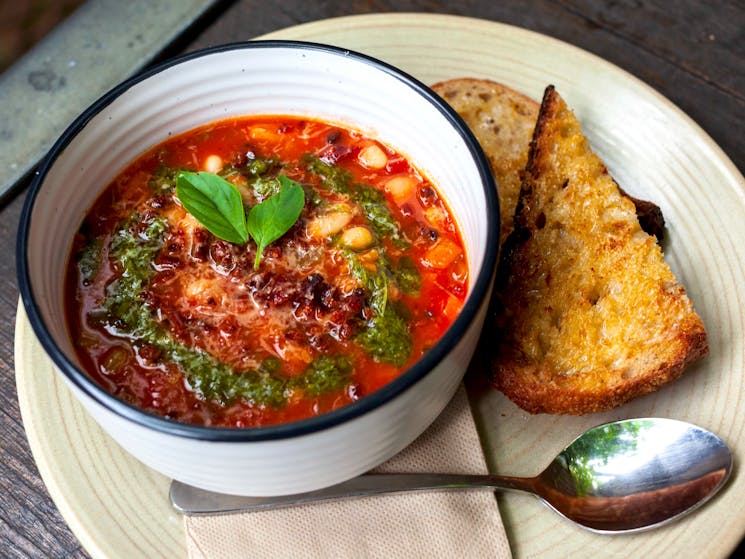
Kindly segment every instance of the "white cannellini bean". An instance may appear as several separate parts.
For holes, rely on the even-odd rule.
[[[223,167],[223,162],[221,157],[213,154],[207,157],[204,162],[203,167],[204,171],[211,173],[218,173]]]
[[[414,193],[417,183],[412,177],[406,176],[398,176],[392,178],[385,183],[384,188],[393,198],[396,203],[400,203],[406,200]]]
[[[347,229],[342,233],[340,240],[341,244],[353,250],[362,250],[367,248],[373,244],[374,238],[371,232],[365,226],[355,226]]]
[[[193,281],[186,286],[184,292],[187,298],[194,299],[200,304],[219,304],[222,300],[225,292],[215,281],[203,278],[200,278]]]
[[[333,211],[326,214],[320,215],[310,220],[307,226],[307,231],[310,236],[317,239],[322,239],[340,232],[346,225],[350,223],[353,217],[353,213],[346,211]]]
[[[365,167],[369,169],[381,169],[385,167],[388,161],[388,157],[380,147],[374,144],[364,147],[358,154],[358,161]]]

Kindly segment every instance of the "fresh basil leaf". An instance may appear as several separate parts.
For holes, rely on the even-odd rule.
[[[183,172],[178,175],[176,186],[176,193],[179,200],[189,213],[214,235],[229,242],[240,244],[245,244],[249,239],[246,224],[245,211],[240,193],[235,186],[217,175],[205,172]]]
[[[257,251],[254,268],[258,269],[264,249],[271,243],[278,239],[292,227],[299,217],[305,202],[304,191],[300,184],[281,174],[278,178],[280,185],[279,192],[252,208],[249,213],[247,221],[248,232],[257,244]]]

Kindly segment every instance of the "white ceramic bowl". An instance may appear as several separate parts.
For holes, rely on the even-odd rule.
[[[421,83],[386,64],[352,52],[315,44],[271,41],[228,45],[194,53],[164,64],[125,82],[104,96],[72,124],[46,157],[27,197],[19,228],[18,267],[21,295],[32,326],[57,369],[85,408],[114,439],[142,462],[168,476],[204,489],[244,495],[278,495],[318,489],[361,474],[397,453],[422,433],[447,404],[464,375],[482,326],[496,263],[499,213],[495,187],[485,157],[459,117]],[[111,179],[139,154],[173,134],[234,115],[277,114],[305,115],[350,126],[382,140],[410,158],[436,185],[457,219],[468,256],[471,283],[464,309],[440,342],[416,365],[382,389],[342,409],[318,417],[283,425],[250,429],[228,429],[186,425],[151,415],[118,400],[93,382],[79,367],[65,324],[62,282],[72,239],[90,205]]]

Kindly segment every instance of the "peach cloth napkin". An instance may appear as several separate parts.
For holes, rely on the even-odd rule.
[[[487,557],[497,559],[510,558],[511,554],[494,493],[487,491],[452,492],[444,491],[388,495],[307,505],[277,510],[229,515],[184,517],[189,559],[269,558],[288,557],[298,558]],[[410,446],[375,470],[381,472],[487,473],[487,469],[465,391],[462,385],[453,399],[433,425]]]

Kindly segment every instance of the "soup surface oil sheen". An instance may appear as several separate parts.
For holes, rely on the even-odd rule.
[[[115,396],[146,411],[182,422],[212,426],[251,427],[284,423],[328,412],[370,394],[401,374],[438,341],[462,307],[468,283],[467,259],[454,220],[432,184],[400,154],[358,132],[315,120],[271,116],[239,118],[213,123],[170,139],[142,155],[113,180],[91,208],[75,240],[66,279],[67,314],[70,332],[80,361],[90,376]],[[256,243],[231,243],[212,234],[181,203],[175,190],[179,174],[190,171],[215,173],[236,187],[247,211],[278,193],[282,175],[301,185],[305,199],[299,218],[280,238],[265,247],[258,264]]]

